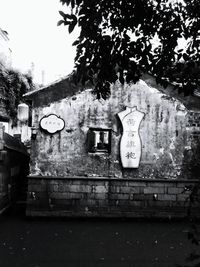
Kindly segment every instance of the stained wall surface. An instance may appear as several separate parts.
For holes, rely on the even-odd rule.
[[[119,82],[112,86],[110,99],[104,100],[97,100],[90,89],[58,99],[44,102],[45,95],[41,92],[40,96],[33,101],[33,125],[37,133],[36,139],[32,141],[31,156],[31,171],[30,175],[69,177],[102,177],[125,178],[139,178],[171,179],[182,178],[185,173],[185,167],[186,161],[185,156],[191,148],[190,131],[190,127],[188,127],[188,109],[179,101],[162,93],[157,89],[150,86],[141,80],[136,84],[122,86]],[[142,144],[142,152],[140,166],[136,169],[123,169],[121,164],[119,150],[122,133],[122,126],[117,114],[128,106],[132,107],[136,106],[138,110],[144,113],[145,115],[141,123],[139,131]],[[90,127],[111,129],[111,153],[88,153],[88,131]],[[41,118],[50,114],[54,114],[62,118],[65,122],[65,126],[63,130],[54,134],[49,134],[42,130],[39,125]],[[59,96],[59,89],[57,93]]]

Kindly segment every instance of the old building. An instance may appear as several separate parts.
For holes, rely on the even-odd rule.
[[[166,91],[157,85],[153,77],[146,75],[136,84],[126,84],[122,86],[119,82],[112,86],[110,99],[104,100],[97,100],[90,88],[83,88],[73,85],[68,77],[41,89],[27,93],[24,98],[32,104],[32,134],[31,157],[27,210],[27,215],[74,216],[117,216],[140,217],[166,217],[170,216],[181,217],[186,216],[187,201],[191,187],[196,181],[197,177],[193,167],[196,143],[198,143],[200,126],[199,98],[194,96],[186,97],[179,95],[170,86]]]
[[[29,140],[29,128],[27,122],[28,106],[24,104],[20,104],[18,108],[18,115],[17,112],[17,106],[19,102],[15,101],[18,96],[19,98],[19,91],[25,92],[24,88],[29,86],[26,79],[23,80],[23,75],[11,69],[11,51],[9,43],[8,33],[0,28],[0,214],[12,205],[18,200],[25,202],[27,188],[26,177],[29,171],[29,155],[25,146],[20,140],[25,141]]]

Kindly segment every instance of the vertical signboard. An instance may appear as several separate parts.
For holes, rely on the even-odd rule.
[[[122,123],[123,129],[123,133],[120,144],[120,155],[123,168],[138,168],[139,166],[141,155],[141,141],[139,133],[139,130],[140,124],[144,116],[144,113],[137,110],[137,107],[129,108],[131,107],[125,107],[127,108],[123,111],[118,113],[118,115]]]

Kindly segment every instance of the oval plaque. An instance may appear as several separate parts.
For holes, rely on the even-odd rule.
[[[51,115],[45,116],[40,120],[40,127],[44,130],[51,134],[53,134],[60,131],[64,129],[65,125],[65,124],[64,120],[59,117],[58,116],[54,114],[49,114]]]

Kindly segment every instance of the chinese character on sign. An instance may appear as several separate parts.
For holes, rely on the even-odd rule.
[[[134,131],[128,131],[128,137],[134,137],[135,133]]]
[[[130,125],[134,126],[135,124],[135,120],[133,119],[128,119],[127,122],[128,125]]]
[[[53,134],[60,131],[64,129],[65,125],[65,124],[64,120],[57,116],[58,115],[53,114],[49,114],[49,115],[42,117],[42,119],[40,121],[40,127],[47,132],[51,134]]]
[[[132,159],[136,159],[135,154],[136,153],[131,152],[127,152],[126,156],[129,160],[131,158]]]
[[[128,141],[126,147],[135,147],[135,142],[133,141]]]
[[[140,124],[144,116],[144,113],[138,110],[136,106],[134,107],[126,107],[126,109],[118,113],[118,115],[121,121],[123,128],[123,132],[120,144],[120,155],[121,161],[123,168],[138,168],[140,162],[142,150],[141,139],[139,134],[139,130]]]

